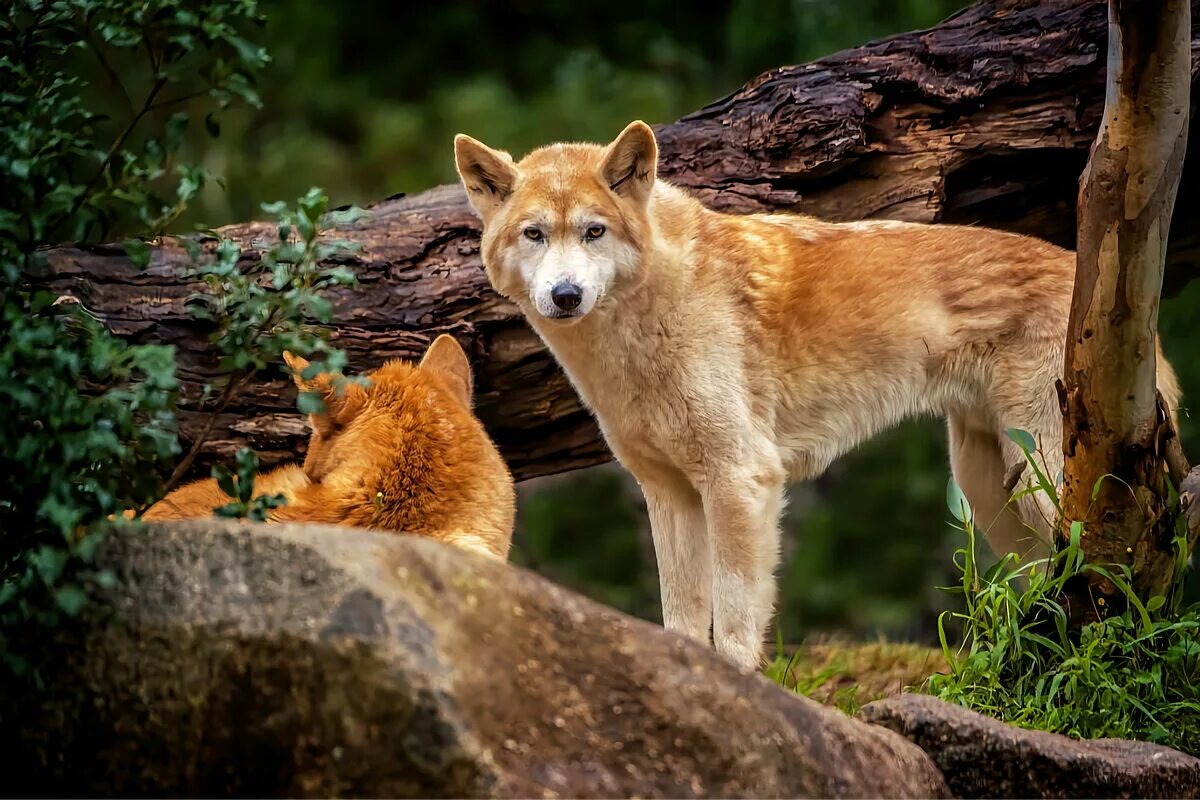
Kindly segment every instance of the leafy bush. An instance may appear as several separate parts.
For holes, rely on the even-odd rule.
[[[203,100],[220,110],[235,102],[258,105],[253,75],[268,61],[264,50],[244,39],[239,31],[260,21],[254,0],[14,0],[0,15],[0,303],[5,327],[0,332],[0,468],[5,476],[0,506],[0,657],[20,673],[27,668],[20,652],[32,642],[13,639],[80,611],[87,582],[112,580],[89,567],[109,517],[145,507],[162,494],[161,473],[179,453],[175,414],[178,392],[172,347],[130,343],[108,332],[79,302],[47,290],[47,246],[66,239],[126,240],[126,252],[143,265],[151,252],[144,240],[158,235],[181,214],[207,179],[201,168],[175,163],[190,116],[179,109]],[[327,217],[325,194],[314,188],[291,210],[280,204],[267,209],[282,218],[277,242],[264,246],[261,258],[243,260],[232,242],[184,239],[194,261],[190,274],[206,287],[188,302],[195,316],[211,325],[222,380],[201,402],[201,410],[223,410],[255,371],[278,360],[284,347],[329,356],[314,368],[336,369],[339,360],[310,321],[327,322],[330,308],[320,291],[353,280],[345,268],[320,264],[343,246],[316,236]],[[260,516],[272,501],[252,497],[255,457],[239,453],[237,472],[217,476],[235,491],[225,514]],[[94,75],[124,99],[124,113],[114,120],[93,111],[96,89],[84,77]],[[219,135],[219,122],[211,110],[203,119],[208,135]],[[177,466],[171,484],[184,475],[198,445]]]
[[[258,467],[257,453],[248,448],[242,448],[236,455],[236,471],[230,471],[225,465],[215,465],[212,470],[212,476],[224,492],[232,498],[232,502],[214,509],[214,514],[219,517],[246,518],[260,522],[265,521],[269,510],[284,505],[286,501],[283,495],[255,495],[254,483]]]
[[[99,578],[86,568],[95,550],[97,524],[127,508],[143,506],[156,497],[160,483],[155,467],[177,453],[173,410],[177,391],[171,347],[130,344],[110,334],[76,302],[64,302],[38,284],[47,268],[44,246],[62,239],[106,238],[132,227],[151,236],[179,215],[204,181],[200,170],[173,163],[188,118],[167,111],[187,98],[204,95],[223,107],[236,98],[254,102],[251,75],[267,61],[264,53],[238,36],[237,27],[256,19],[253,0],[221,0],[189,3],[160,0],[131,4],[114,0],[13,0],[0,17],[0,285],[5,326],[0,335],[0,469],[6,477],[0,500],[0,622],[4,629],[25,619],[54,625],[61,614],[77,613],[83,599],[82,581]],[[119,88],[129,108],[119,123],[95,114],[88,105],[88,73],[103,74]],[[115,65],[143,64],[136,81],[121,81]],[[5,660],[20,670],[25,662],[2,640]]]
[[[210,340],[222,380],[218,387],[208,386],[196,405],[210,416],[173,472],[164,490],[170,491],[186,475],[218,419],[258,371],[279,363],[285,350],[313,356],[306,377],[325,371],[338,374],[344,365],[344,354],[328,346],[325,329],[307,322],[328,323],[333,306],[322,293],[333,286],[351,286],[356,280],[351,270],[335,262],[359,248],[356,243],[319,237],[323,228],[355,221],[365,214],[355,207],[327,213],[328,199],[322,190],[313,187],[291,209],[284,203],[264,204],[263,210],[280,218],[275,242],[255,242],[260,257],[242,260],[240,247],[230,240],[219,240],[208,254],[198,239],[182,239],[194,265],[187,273],[206,287],[187,298],[192,317],[211,324]],[[311,392],[300,395],[300,410],[308,414],[319,409],[320,398]],[[141,257],[135,244],[129,252],[136,262]]]
[[[1112,737],[1141,739],[1165,744],[1192,753],[1200,753],[1200,604],[1184,608],[1181,601],[1186,562],[1185,538],[1180,533],[1178,578],[1169,597],[1157,596],[1144,603],[1130,589],[1130,570],[1086,563],[1080,544],[1082,523],[1072,524],[1068,544],[1048,560],[1020,564],[1010,555],[981,574],[975,554],[977,531],[964,497],[952,481],[948,491],[949,504],[967,539],[955,555],[962,579],[954,590],[966,599],[963,613],[945,612],[939,622],[943,650],[951,668],[950,674],[930,677],[927,692],[1017,725],[1084,738]],[[1129,601],[1127,610],[1072,631],[1067,610],[1060,601],[1066,583],[1096,572],[1112,580]],[[1012,432],[1035,469],[1036,484],[1026,491],[1048,491],[1053,498],[1054,487],[1035,463],[1027,435]],[[966,638],[957,648],[950,645],[943,626],[949,615],[965,624]]]

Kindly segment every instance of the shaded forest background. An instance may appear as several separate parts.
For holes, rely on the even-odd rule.
[[[274,59],[261,81],[262,109],[222,114],[219,138],[193,130],[185,157],[224,179],[208,186],[180,222],[181,229],[257,218],[261,202],[300,196],[311,185],[325,186],[334,205],[369,202],[455,180],[450,140],[460,130],[518,155],[553,140],[609,140],[632,118],[664,123],[726,95],[763,70],[806,61],[889,34],[932,25],[966,4],[953,0],[741,0],[686,6],[665,0],[628,4],[548,0],[328,3],[315,0],[265,0],[260,4],[270,24],[257,36]],[[962,535],[950,527],[944,500],[948,474],[945,433],[938,421],[902,425],[839,461],[821,480],[791,489],[781,572],[780,625],[788,641],[834,631],[860,639],[877,635],[934,642],[936,613],[953,602],[934,587],[952,583],[951,556]],[[620,468],[606,466],[524,483],[513,559],[604,602],[657,621],[657,581],[640,492]],[[1200,340],[1200,281],[1163,305],[1161,327],[1167,354],[1181,375],[1186,397],[1200,396],[1200,367],[1190,358]],[[1184,409],[1184,448],[1195,455],[1200,433]],[[104,76],[96,75],[91,84],[103,93]]]

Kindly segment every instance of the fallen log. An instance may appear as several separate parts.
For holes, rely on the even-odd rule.
[[[728,211],[793,210],[838,220],[880,218],[983,225],[1033,234],[1069,247],[1074,244],[1077,185],[1103,110],[1106,27],[1105,2],[1094,0],[1037,3],[984,0],[929,30],[895,36],[804,65],[765,72],[736,93],[669,125],[658,126],[661,177],[690,188],[710,206]],[[359,275],[357,287],[334,291],[333,336],[355,370],[369,368],[391,357],[416,357],[436,334],[448,332],[460,338],[475,362],[478,411],[519,479],[601,463],[610,458],[595,426],[551,358],[511,305],[491,291],[477,255],[479,227],[457,185],[375,204],[370,218],[338,229],[336,236],[358,241],[363,250],[347,263]],[[76,298],[115,331],[134,340],[175,344],[184,399],[180,422],[185,443],[203,421],[193,405],[215,373],[204,328],[188,317],[183,300],[194,288],[179,276],[188,255],[169,238],[152,249],[149,269],[132,267],[120,247],[61,246],[48,252],[49,287]],[[249,443],[268,465],[302,454],[308,431],[294,406],[294,391],[282,370],[261,374],[221,417],[194,467],[198,473]],[[1197,274],[1200,263],[1200,230],[1188,225],[1200,208],[1200,183],[1193,160],[1183,175],[1167,267],[1167,295]],[[228,226],[219,232],[242,245],[244,259],[258,258],[253,243],[274,234],[265,222]],[[1193,88],[1200,76],[1200,33],[1193,29]]]

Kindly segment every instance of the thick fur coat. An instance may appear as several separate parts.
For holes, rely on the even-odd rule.
[[[505,463],[471,409],[471,373],[465,354],[453,338],[443,335],[433,343],[418,366],[396,360],[366,374],[366,386],[346,381],[339,391],[332,376],[323,373],[307,381],[301,376],[309,362],[290,354],[284,355],[300,389],[321,394],[324,411],[310,415],[312,434],[304,464],[280,467],[256,477],[255,494],[281,493],[288,503],[270,512],[269,521],[315,522],[369,528],[424,536],[504,559],[509,551],[515,510],[513,482]],[[144,513],[146,520],[205,517],[230,500],[211,478],[179,487]]]
[[[681,189],[656,179],[656,143],[650,127],[635,121],[611,145],[557,144],[533,151],[519,162],[462,134],[455,140],[456,162],[470,201],[483,220],[482,258],[493,287],[517,303],[593,411],[614,454],[636,476],[646,496],[658,561],[665,626],[707,642],[741,665],[756,665],[773,608],[784,482],[818,477],[838,455],[904,418],[932,413],[948,419],[951,467],[996,552],[1043,555],[1051,507],[1031,496],[1011,504],[1004,475],[1024,457],[1003,430],[1017,428],[1034,435],[1052,477],[1061,467],[1061,421],[1054,384],[1060,375],[1074,270],[1074,254],[1030,237],[980,228],[881,221],[834,223],[794,214],[729,215],[708,209]],[[1158,385],[1173,408],[1180,397],[1174,374],[1159,356]]]

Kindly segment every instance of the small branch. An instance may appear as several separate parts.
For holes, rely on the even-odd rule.
[[[1160,420],[1159,431],[1161,450],[1168,469],[1169,478],[1178,491],[1180,500],[1180,512],[1184,518],[1188,532],[1187,541],[1189,555],[1191,553],[1200,534],[1200,466],[1192,468],[1182,449],[1179,437],[1174,428],[1168,407],[1160,391],[1157,395],[1158,412]]]
[[[178,105],[208,94],[209,89],[204,89],[162,101],[151,106],[149,110],[154,111],[163,109]]]
[[[114,158],[143,117],[150,111],[154,100],[167,82],[167,78],[160,78],[151,89],[146,98],[140,111],[132,118],[130,122],[113,143],[109,149],[99,168],[90,180],[65,217],[68,219],[75,216],[79,210],[87,200],[98,182],[103,176]]]
[[[173,471],[163,489],[164,496],[177,486],[185,476],[212,432],[218,418],[254,376],[258,370],[251,368],[236,376],[231,375],[216,408],[212,410],[204,426],[194,439],[187,453]],[[273,310],[259,326],[246,345],[247,350],[253,348],[262,335],[273,328],[277,319],[277,310]]]
[[[1186,456],[1183,451],[1179,436],[1175,429],[1169,408],[1161,392],[1157,391],[1156,396],[1157,410],[1159,423],[1156,431],[1157,445],[1167,465],[1170,479],[1178,491],[1182,492],[1182,486],[1192,469]]]
[[[135,114],[133,103],[124,85],[117,74],[104,55],[102,49],[96,41],[90,27],[84,26],[84,35],[89,47],[92,51],[111,82],[119,91],[125,103],[127,110],[131,117]]]
[[[178,486],[188,472],[203,446],[212,432],[219,416],[227,408],[253,375],[253,371],[247,371],[236,377],[231,376],[216,407],[211,412],[204,426],[197,434],[184,457],[176,466],[163,488],[164,496]]]

